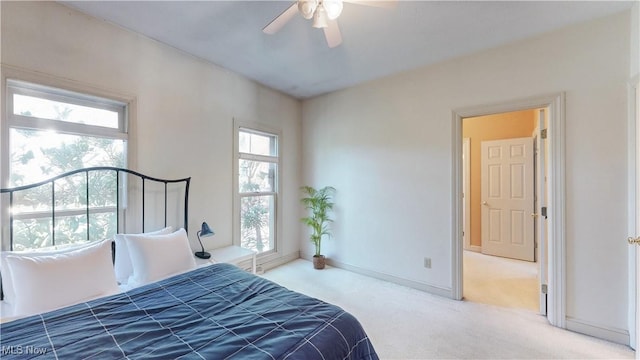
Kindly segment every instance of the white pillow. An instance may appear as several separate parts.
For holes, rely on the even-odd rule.
[[[5,256],[6,265],[9,269],[14,287],[15,297],[14,309],[16,315],[26,316],[43,312],[104,296],[118,293],[119,291],[113,270],[111,246],[112,240],[106,240],[77,250],[53,255],[35,256],[31,253],[28,257],[12,254]]]
[[[133,272],[131,261],[127,244],[126,237],[133,234],[114,234],[115,246],[115,260],[114,264],[116,277],[117,281],[121,284],[126,284]],[[139,234],[137,235],[159,235],[168,234],[173,231],[173,227],[169,226],[156,231]]]
[[[88,242],[80,244],[67,244],[41,248],[33,249],[27,252],[23,251],[4,251],[0,253],[0,273],[2,281],[3,301],[8,304],[13,304],[15,301],[15,294],[13,284],[9,267],[6,264],[5,257],[10,255],[25,256],[34,256],[55,255],[77,250],[97,244],[95,242]]]
[[[147,235],[127,235],[127,243],[133,267],[133,274],[131,281],[138,286],[164,278],[171,275],[193,269],[197,266],[190,247],[186,231],[184,229],[180,229],[172,234],[151,236]]]

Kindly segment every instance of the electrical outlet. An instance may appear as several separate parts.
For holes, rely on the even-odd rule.
[[[425,256],[424,261],[424,267],[427,268],[431,268],[431,258],[426,258]]]

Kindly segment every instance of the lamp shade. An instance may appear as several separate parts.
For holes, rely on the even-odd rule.
[[[201,228],[197,233],[198,240],[201,246],[201,251],[195,252],[195,256],[202,259],[209,259],[211,256],[211,254],[205,251],[202,243],[200,238],[203,237],[211,236],[215,234],[214,232],[209,226],[206,222],[203,222]]]
[[[198,234],[202,237],[211,236],[215,234],[215,233],[209,226],[206,222],[203,222],[201,227],[200,234]]]

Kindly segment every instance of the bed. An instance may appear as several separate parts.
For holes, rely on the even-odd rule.
[[[369,338],[357,319],[337,306],[294,292],[228,264],[196,266],[184,227],[176,230],[168,226],[161,234],[146,232],[126,235],[132,270],[127,285],[118,280],[113,260],[122,255],[112,239],[91,241],[87,244],[56,252],[3,252],[2,269],[3,290],[11,287],[8,295],[16,306],[15,310],[20,316],[14,320],[6,321],[5,313],[0,328],[1,358],[41,358],[64,359],[70,358],[193,359],[378,359]],[[60,280],[61,273],[76,277],[72,284]],[[160,192],[166,205],[171,196]],[[188,189],[183,210],[187,213]]]

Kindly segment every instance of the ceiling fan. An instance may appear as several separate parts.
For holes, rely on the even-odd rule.
[[[323,29],[327,43],[330,48],[336,47],[342,43],[342,36],[338,24],[336,20],[342,12],[343,6],[343,2],[386,8],[395,6],[397,0],[298,0],[262,29],[265,34],[274,34],[278,31],[299,12],[306,20],[313,19],[313,27]]]

